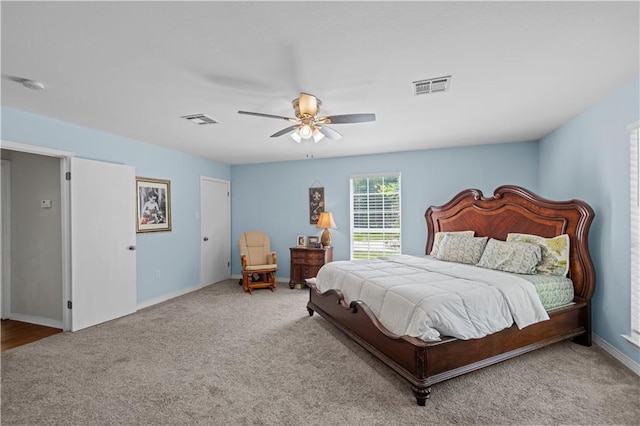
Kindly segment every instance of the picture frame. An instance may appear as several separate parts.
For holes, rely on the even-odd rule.
[[[306,240],[306,236],[302,235],[298,235],[297,238],[297,247],[306,247],[307,243]]]
[[[307,239],[307,244],[309,247],[316,248],[319,246],[320,241],[318,236],[308,236]]]
[[[320,214],[324,211],[324,207],[325,203],[324,187],[309,187],[309,210],[310,224],[317,224]]]
[[[170,180],[142,177],[136,177],[136,232],[141,233],[171,231],[171,199]]]

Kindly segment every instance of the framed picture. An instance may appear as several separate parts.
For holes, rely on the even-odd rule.
[[[317,224],[320,215],[324,210],[324,187],[310,187],[309,190],[309,197],[310,219],[310,224]]]
[[[164,231],[171,231],[171,214],[170,191],[170,180],[136,177],[136,233],[142,233]]]
[[[297,238],[297,247],[305,247],[306,245],[306,236],[302,235],[298,235]]]
[[[315,248],[319,246],[319,237],[317,236],[308,236],[307,239],[307,244],[310,248],[311,247]]]

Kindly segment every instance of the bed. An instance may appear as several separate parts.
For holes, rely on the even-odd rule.
[[[573,287],[573,302],[548,311],[548,319],[519,329],[517,324],[479,338],[464,339],[443,335],[434,341],[393,333],[383,325],[364,300],[353,300],[348,304],[341,289],[320,291],[315,283],[309,283],[310,295],[307,307],[310,317],[316,312],[408,381],[418,404],[424,406],[430,395],[432,385],[517,356],[542,347],[567,339],[586,346],[591,346],[591,326],[590,303],[595,286],[595,272],[588,248],[588,233],[595,214],[589,205],[580,200],[558,201],[547,200],[521,187],[506,184],[496,189],[492,197],[485,197],[479,189],[463,190],[444,205],[429,207],[426,211],[427,239],[425,255],[431,254],[436,234],[473,230],[476,236],[505,241],[509,234],[525,234],[548,238],[566,235],[569,241],[567,274]]]

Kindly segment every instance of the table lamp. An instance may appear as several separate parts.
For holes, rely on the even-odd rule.
[[[320,216],[316,225],[317,228],[325,228],[321,236],[321,243],[324,248],[327,248],[331,246],[332,238],[330,233],[328,230],[329,228],[336,229],[337,227],[335,223],[331,212],[321,212]]]

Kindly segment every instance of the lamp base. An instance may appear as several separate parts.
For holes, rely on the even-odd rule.
[[[331,234],[330,233],[326,227],[321,236],[321,243],[322,247],[327,248],[331,246],[332,238]]]

